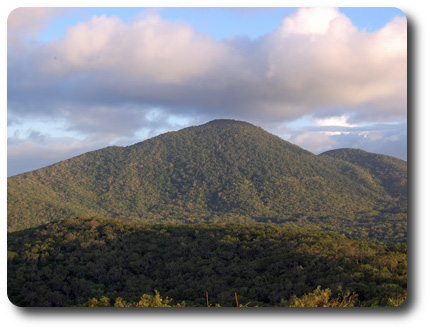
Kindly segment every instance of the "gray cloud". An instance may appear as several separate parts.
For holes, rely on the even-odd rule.
[[[82,135],[81,142],[96,141],[100,144],[133,142],[142,137],[216,118],[230,118],[246,120],[265,127],[275,127],[280,122],[287,122],[304,116],[327,117],[347,114],[351,121],[358,123],[364,121],[398,121],[406,117],[406,19],[396,18],[380,30],[372,33],[358,30],[345,15],[332,8],[304,8],[285,18],[277,30],[259,39],[235,38],[219,41],[202,34],[183,23],[170,22],[153,13],[142,15],[127,23],[115,17],[94,17],[69,28],[62,39],[43,44],[28,40],[29,29],[24,20],[8,20],[8,37],[21,38],[21,43],[8,41],[8,117],[12,123],[27,122],[36,119],[60,119],[67,122],[63,130]],[[364,137],[356,133],[349,133],[354,135],[328,136],[319,141],[335,147],[355,135],[354,144]],[[38,30],[53,13],[40,11],[40,19],[33,24]],[[303,135],[294,134],[295,141],[307,141]],[[314,137],[309,129],[308,141]]]

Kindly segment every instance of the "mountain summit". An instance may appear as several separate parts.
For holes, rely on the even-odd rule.
[[[386,163],[392,162],[392,157],[379,155],[373,162],[359,162],[370,154],[363,151],[350,151],[348,158],[337,150],[318,156],[248,123],[234,120],[215,120],[205,124],[163,134],[127,147],[109,147],[72,158],[38,170],[8,178],[8,231],[15,231],[66,217],[83,216],[114,217],[136,221],[193,223],[198,222],[264,222],[281,223],[331,219],[342,221],[352,221],[360,214],[371,213],[384,208],[406,207],[406,162],[396,159],[396,167],[387,167],[386,171],[394,171],[387,180],[381,179]]]

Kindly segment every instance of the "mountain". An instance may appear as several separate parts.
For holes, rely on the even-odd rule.
[[[335,150],[328,151],[322,154],[331,157],[349,162],[367,171],[371,176],[370,180],[381,186],[389,194],[394,197],[405,198],[407,190],[407,163],[404,161],[394,157],[373,153],[366,152],[359,149],[344,148]]]
[[[350,226],[360,220],[375,221],[385,214],[393,215],[403,214],[396,223],[389,224],[405,237],[406,223],[406,162],[358,151],[333,151],[318,156],[248,123],[232,120],[216,120],[205,124],[163,134],[128,147],[109,147],[72,158],[38,170],[8,178],[8,231],[16,231],[71,216],[92,216],[123,219],[144,222],[175,222],[179,223],[220,222],[238,222],[253,223],[257,222],[314,224],[329,228],[343,228],[343,232],[367,236],[371,230],[358,234]]]

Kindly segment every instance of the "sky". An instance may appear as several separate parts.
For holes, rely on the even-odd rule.
[[[113,145],[127,146],[165,132],[203,123],[218,118],[228,118],[247,121],[317,154],[328,150],[347,147],[386,154],[407,160],[407,22],[403,12],[395,8],[315,8],[18,8],[10,13],[7,26],[7,176],[33,170],[90,151]]]

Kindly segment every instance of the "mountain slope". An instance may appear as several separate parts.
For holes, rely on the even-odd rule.
[[[357,214],[364,214],[395,203],[400,198],[406,198],[406,191],[392,194],[372,176],[372,169],[335,157],[317,156],[248,123],[230,120],[216,120],[203,125],[167,133],[128,147],[110,147],[85,154],[38,170],[8,178],[8,231],[15,231],[70,216],[85,216],[116,217],[135,221],[158,222],[162,221],[191,223],[204,221],[269,222],[279,223],[311,219],[339,219],[343,221],[353,220]]]
[[[328,151],[322,154],[323,155],[343,160],[356,165],[361,168],[368,171],[371,176],[371,180],[382,186],[387,193],[394,197],[405,197],[405,193],[407,192],[407,162],[397,158],[385,155],[366,152],[358,149],[345,148]]]

